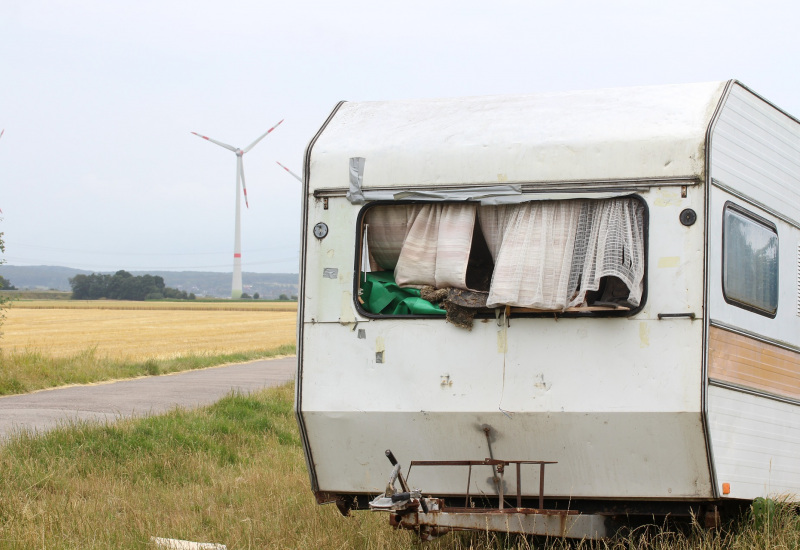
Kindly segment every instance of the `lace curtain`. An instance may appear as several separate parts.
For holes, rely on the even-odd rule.
[[[621,280],[629,290],[627,301],[635,307],[641,303],[645,265],[644,250],[644,207],[639,201],[631,198],[622,198],[594,201],[584,201],[582,208],[573,255],[570,287],[576,292],[570,302],[570,306],[582,303],[588,291],[598,291],[602,277],[613,276]]]
[[[505,305],[551,310],[562,310],[567,308],[570,297],[569,286],[573,252],[581,207],[578,201],[539,201],[514,205],[481,207],[479,217],[484,236],[495,263],[487,304],[488,308]]]

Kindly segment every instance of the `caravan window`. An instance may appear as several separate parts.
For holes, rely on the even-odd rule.
[[[433,203],[381,204],[369,207],[362,213],[360,228],[359,303],[366,313],[385,315],[444,315],[451,301],[476,310],[509,306],[522,313],[565,312],[628,312],[639,307],[644,293],[645,209],[641,201],[632,197],[598,200],[581,199],[573,200],[535,201],[509,205],[481,205],[474,203]]]
[[[778,307],[778,238],[775,226],[757,215],[728,202],[724,209],[723,230],[723,292],[727,302],[763,315],[774,317]]]

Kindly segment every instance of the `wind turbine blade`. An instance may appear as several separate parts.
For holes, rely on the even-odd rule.
[[[252,149],[256,144],[270,133],[282,123],[283,119],[258,138],[252,143],[243,149],[243,153],[246,153]]]
[[[0,136],[1,138],[4,132],[4,129],[3,129],[1,130],[0,131]]]
[[[279,162],[276,161],[279,166],[280,166],[295,178],[302,183],[302,178],[283,165]]]
[[[243,161],[241,156],[237,156],[237,160],[239,175],[242,185],[243,192],[245,200],[246,206],[249,210],[249,206],[247,196],[244,173],[243,168]]]
[[[190,132],[193,134],[201,138],[230,150],[234,152],[236,152],[236,148],[232,146],[218,141],[203,135],[199,134],[195,132]]]

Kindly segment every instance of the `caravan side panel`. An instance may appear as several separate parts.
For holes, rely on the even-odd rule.
[[[710,416],[717,474],[720,483],[729,483],[731,492],[728,496],[747,499],[770,495],[800,495],[800,480],[797,471],[800,452],[800,409],[797,405],[753,395],[734,389],[712,386],[709,390],[709,400],[713,405]]]
[[[710,190],[708,237],[708,286],[710,326],[708,336],[708,410],[709,430],[719,495],[749,499],[761,496],[800,493],[800,370],[800,313],[798,309],[798,245],[800,238],[800,124],[743,87],[735,83],[721,112],[712,137],[710,174],[713,184]],[[727,207],[746,213],[774,230],[777,240],[777,308],[774,313],[749,310],[725,297],[723,278],[724,218]],[[731,493],[723,495],[722,483],[729,483]]]
[[[800,223],[800,123],[771,105],[740,85],[734,85],[727,99],[714,130],[712,142],[710,175],[715,181],[756,202],[776,210],[794,221]]]

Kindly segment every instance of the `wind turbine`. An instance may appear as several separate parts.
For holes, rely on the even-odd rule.
[[[240,198],[241,200],[240,188],[241,186],[247,207],[249,210],[243,167],[243,155],[253,149],[255,145],[281,124],[284,120],[281,120],[271,128],[246,147],[242,149],[229,145],[194,132],[191,133],[206,140],[225,148],[235,153],[237,158],[236,179],[236,195],[235,228],[234,259],[231,297],[236,300],[242,296],[241,247],[240,208]]]
[[[302,184],[303,183],[303,179],[287,167],[280,163],[280,162],[276,161],[277,164]]]
[[[303,182],[302,178],[285,166],[280,163],[281,162],[276,161],[276,163],[295,178],[301,183]]]

